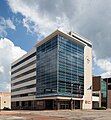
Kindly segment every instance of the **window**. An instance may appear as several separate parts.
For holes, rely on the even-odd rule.
[[[36,71],[36,68],[34,68],[30,70],[20,74],[10,79],[13,80],[14,80],[18,78],[31,73]]]
[[[59,94],[65,95],[68,96],[72,96],[72,95],[76,97],[80,96],[84,94],[84,46],[82,46],[67,39],[61,36],[60,35],[58,39],[59,44],[58,42],[59,48],[58,52],[59,60],[58,64],[59,72],[58,82],[59,84]],[[72,87],[71,85],[72,83]]]
[[[68,39],[60,35],[58,35],[47,42],[43,44],[37,48],[37,85],[36,87],[38,96],[44,96],[51,95],[57,93],[58,95],[69,96],[81,97],[84,93],[84,46],[82,46],[75,42]],[[72,87],[71,85],[72,83]]]
[[[37,54],[36,53],[35,51],[34,53],[28,56],[22,60],[11,67],[12,68],[13,68],[19,65],[32,57],[33,57]]]
[[[55,36],[55,37],[38,47],[37,50],[38,51],[37,54],[37,85],[36,87],[37,91],[37,95],[44,95],[53,94],[57,93],[57,36]]]

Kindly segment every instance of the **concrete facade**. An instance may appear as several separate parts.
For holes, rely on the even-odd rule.
[[[85,46],[84,53],[84,95],[83,100],[84,98],[83,105],[83,109],[92,109],[92,48],[88,46]]]
[[[0,92],[0,109],[4,109],[6,107],[7,108],[11,108],[11,93],[9,92]]]
[[[92,109],[92,44],[86,39],[75,33],[73,33],[67,34],[59,30],[56,30],[56,31],[35,45],[31,51],[30,51],[25,55],[13,63],[12,62],[11,72],[12,76],[11,77],[11,97],[12,109],[77,109]],[[72,87],[71,85],[69,96],[63,95],[62,96],[57,94],[50,95],[45,97],[38,97],[37,90],[37,70],[37,60],[38,62],[37,55],[37,48],[53,38],[53,37],[57,36],[58,35],[62,36],[70,41],[70,40],[77,44],[84,46],[84,88],[84,92],[82,96],[80,98],[79,96],[77,97],[71,96],[72,92]],[[48,107],[51,106],[53,107]]]
[[[22,109],[24,102],[22,101],[28,101],[31,105],[32,107],[34,103],[33,102],[35,98],[36,89],[35,85],[36,87],[36,51],[35,46],[34,48],[21,58],[16,61],[12,64],[12,66],[15,65],[21,61],[25,59],[27,59],[15,67],[11,69],[12,76],[11,79],[12,77],[11,84],[11,98],[12,108],[15,109]]]

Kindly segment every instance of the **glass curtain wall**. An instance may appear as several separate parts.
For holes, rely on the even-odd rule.
[[[101,106],[104,107],[102,106],[107,107],[107,87],[106,80],[105,82],[102,78],[101,83],[101,100],[102,98],[101,102],[102,100]]]
[[[37,93],[37,97],[46,96],[56,95],[63,96],[82,97],[84,93],[84,46],[83,46],[65,38],[65,37],[59,35],[55,37],[41,45],[42,46],[37,47],[37,87],[36,85]]]
[[[58,40],[58,89],[59,95],[66,96],[78,97],[82,97],[84,93],[84,46],[82,46],[74,42],[63,37],[59,35]]]
[[[37,70],[37,87],[36,85],[37,94],[38,98],[40,96],[46,96],[57,93],[57,36],[55,37],[41,45],[42,46],[37,47],[37,68],[36,66]]]

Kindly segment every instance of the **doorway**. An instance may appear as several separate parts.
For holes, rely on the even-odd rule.
[[[50,110],[54,109],[53,108],[53,100],[46,100],[45,103],[45,109]]]
[[[80,100],[75,100],[75,109],[80,109]]]

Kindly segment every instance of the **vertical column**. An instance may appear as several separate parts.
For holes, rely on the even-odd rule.
[[[46,100],[43,100],[43,104],[42,109],[45,109],[43,110],[47,109],[46,106]]]
[[[101,95],[101,91],[99,91],[99,107],[101,107],[101,102],[102,96]]]
[[[21,101],[19,101],[19,105],[20,109],[22,109],[22,105]]]
[[[106,95],[107,93],[106,97],[107,96],[106,100],[107,98],[106,103],[106,107],[109,108],[109,101],[108,88],[108,79],[107,77],[106,84]]]
[[[75,109],[75,99],[73,102],[73,109]]]
[[[57,105],[56,109],[59,110],[60,108],[60,103],[58,99],[56,99],[56,107]]]
[[[72,98],[70,102],[71,110],[73,110],[73,102]]]
[[[84,101],[80,100],[80,109],[82,109],[82,106],[83,102]]]
[[[85,109],[92,109],[92,48],[86,45],[84,49],[84,93],[83,100],[83,104],[82,108]]]

